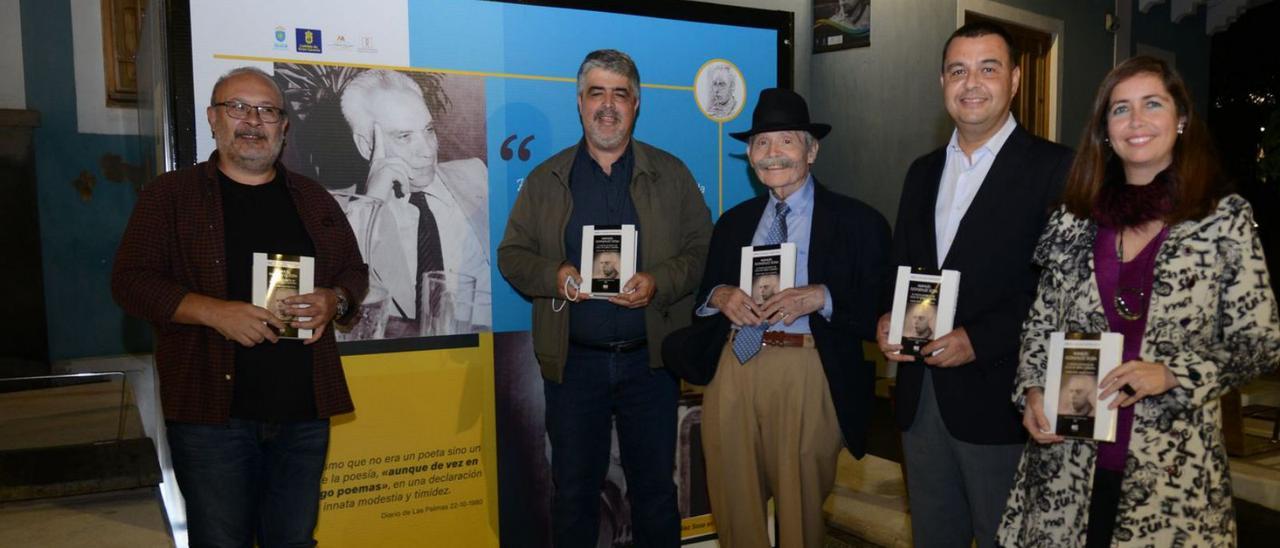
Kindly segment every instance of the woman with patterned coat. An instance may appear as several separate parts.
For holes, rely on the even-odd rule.
[[[1195,117],[1184,82],[1163,61],[1139,56],[1114,68],[1101,84],[1086,133],[1068,178],[1063,207],[1053,214],[1033,258],[1043,268],[1037,298],[1024,327],[1015,400],[1025,404],[1024,423],[1032,438],[1023,456],[997,538],[1004,547],[1141,546],[1234,546],[1236,533],[1227,456],[1222,444],[1219,396],[1274,367],[1280,359],[1280,319],[1249,205],[1224,187],[1204,124]],[[1055,435],[1043,412],[1049,334],[1054,331],[1125,334],[1124,362],[1099,382],[1098,404],[1120,410],[1115,443],[1068,439]]]

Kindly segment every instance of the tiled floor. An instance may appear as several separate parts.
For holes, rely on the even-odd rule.
[[[172,546],[157,492],[153,487],[135,490],[0,504],[0,546],[32,548],[79,547],[112,548],[160,548]]]

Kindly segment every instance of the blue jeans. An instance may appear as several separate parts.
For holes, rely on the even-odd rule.
[[[314,533],[318,515],[320,488],[330,433],[329,419],[291,422],[267,422],[232,418],[226,426],[167,422],[167,437],[177,481],[186,503],[190,547],[252,548],[254,541],[262,548],[315,546]]]
[[[615,520],[629,518],[636,547],[674,547],[680,544],[680,522],[673,479],[677,422],[678,383],[668,370],[650,368],[647,348],[628,353],[613,353],[570,346],[562,384],[545,380],[546,423],[552,449],[552,473],[554,491],[551,509],[554,545],[558,548],[595,547],[599,533],[602,495],[615,511],[621,501],[601,490],[609,474],[612,425],[616,419],[621,465],[626,485],[626,497],[630,505],[630,515],[613,515],[615,534],[628,528]]]

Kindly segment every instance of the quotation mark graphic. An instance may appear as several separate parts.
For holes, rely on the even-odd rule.
[[[517,152],[513,152],[510,146],[512,142],[518,138],[518,134],[512,134],[503,141],[500,151],[500,155],[503,160],[511,160],[514,155],[517,155],[521,161],[528,161],[531,155],[531,153],[527,146],[532,141],[536,138],[532,134],[520,141]]]

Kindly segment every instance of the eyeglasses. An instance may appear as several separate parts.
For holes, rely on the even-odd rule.
[[[226,108],[226,112],[233,118],[238,119],[246,119],[251,110],[256,110],[259,118],[264,123],[273,124],[281,121],[288,112],[283,109],[265,105],[251,105],[239,101],[231,100],[213,104],[212,106],[221,106]]]

